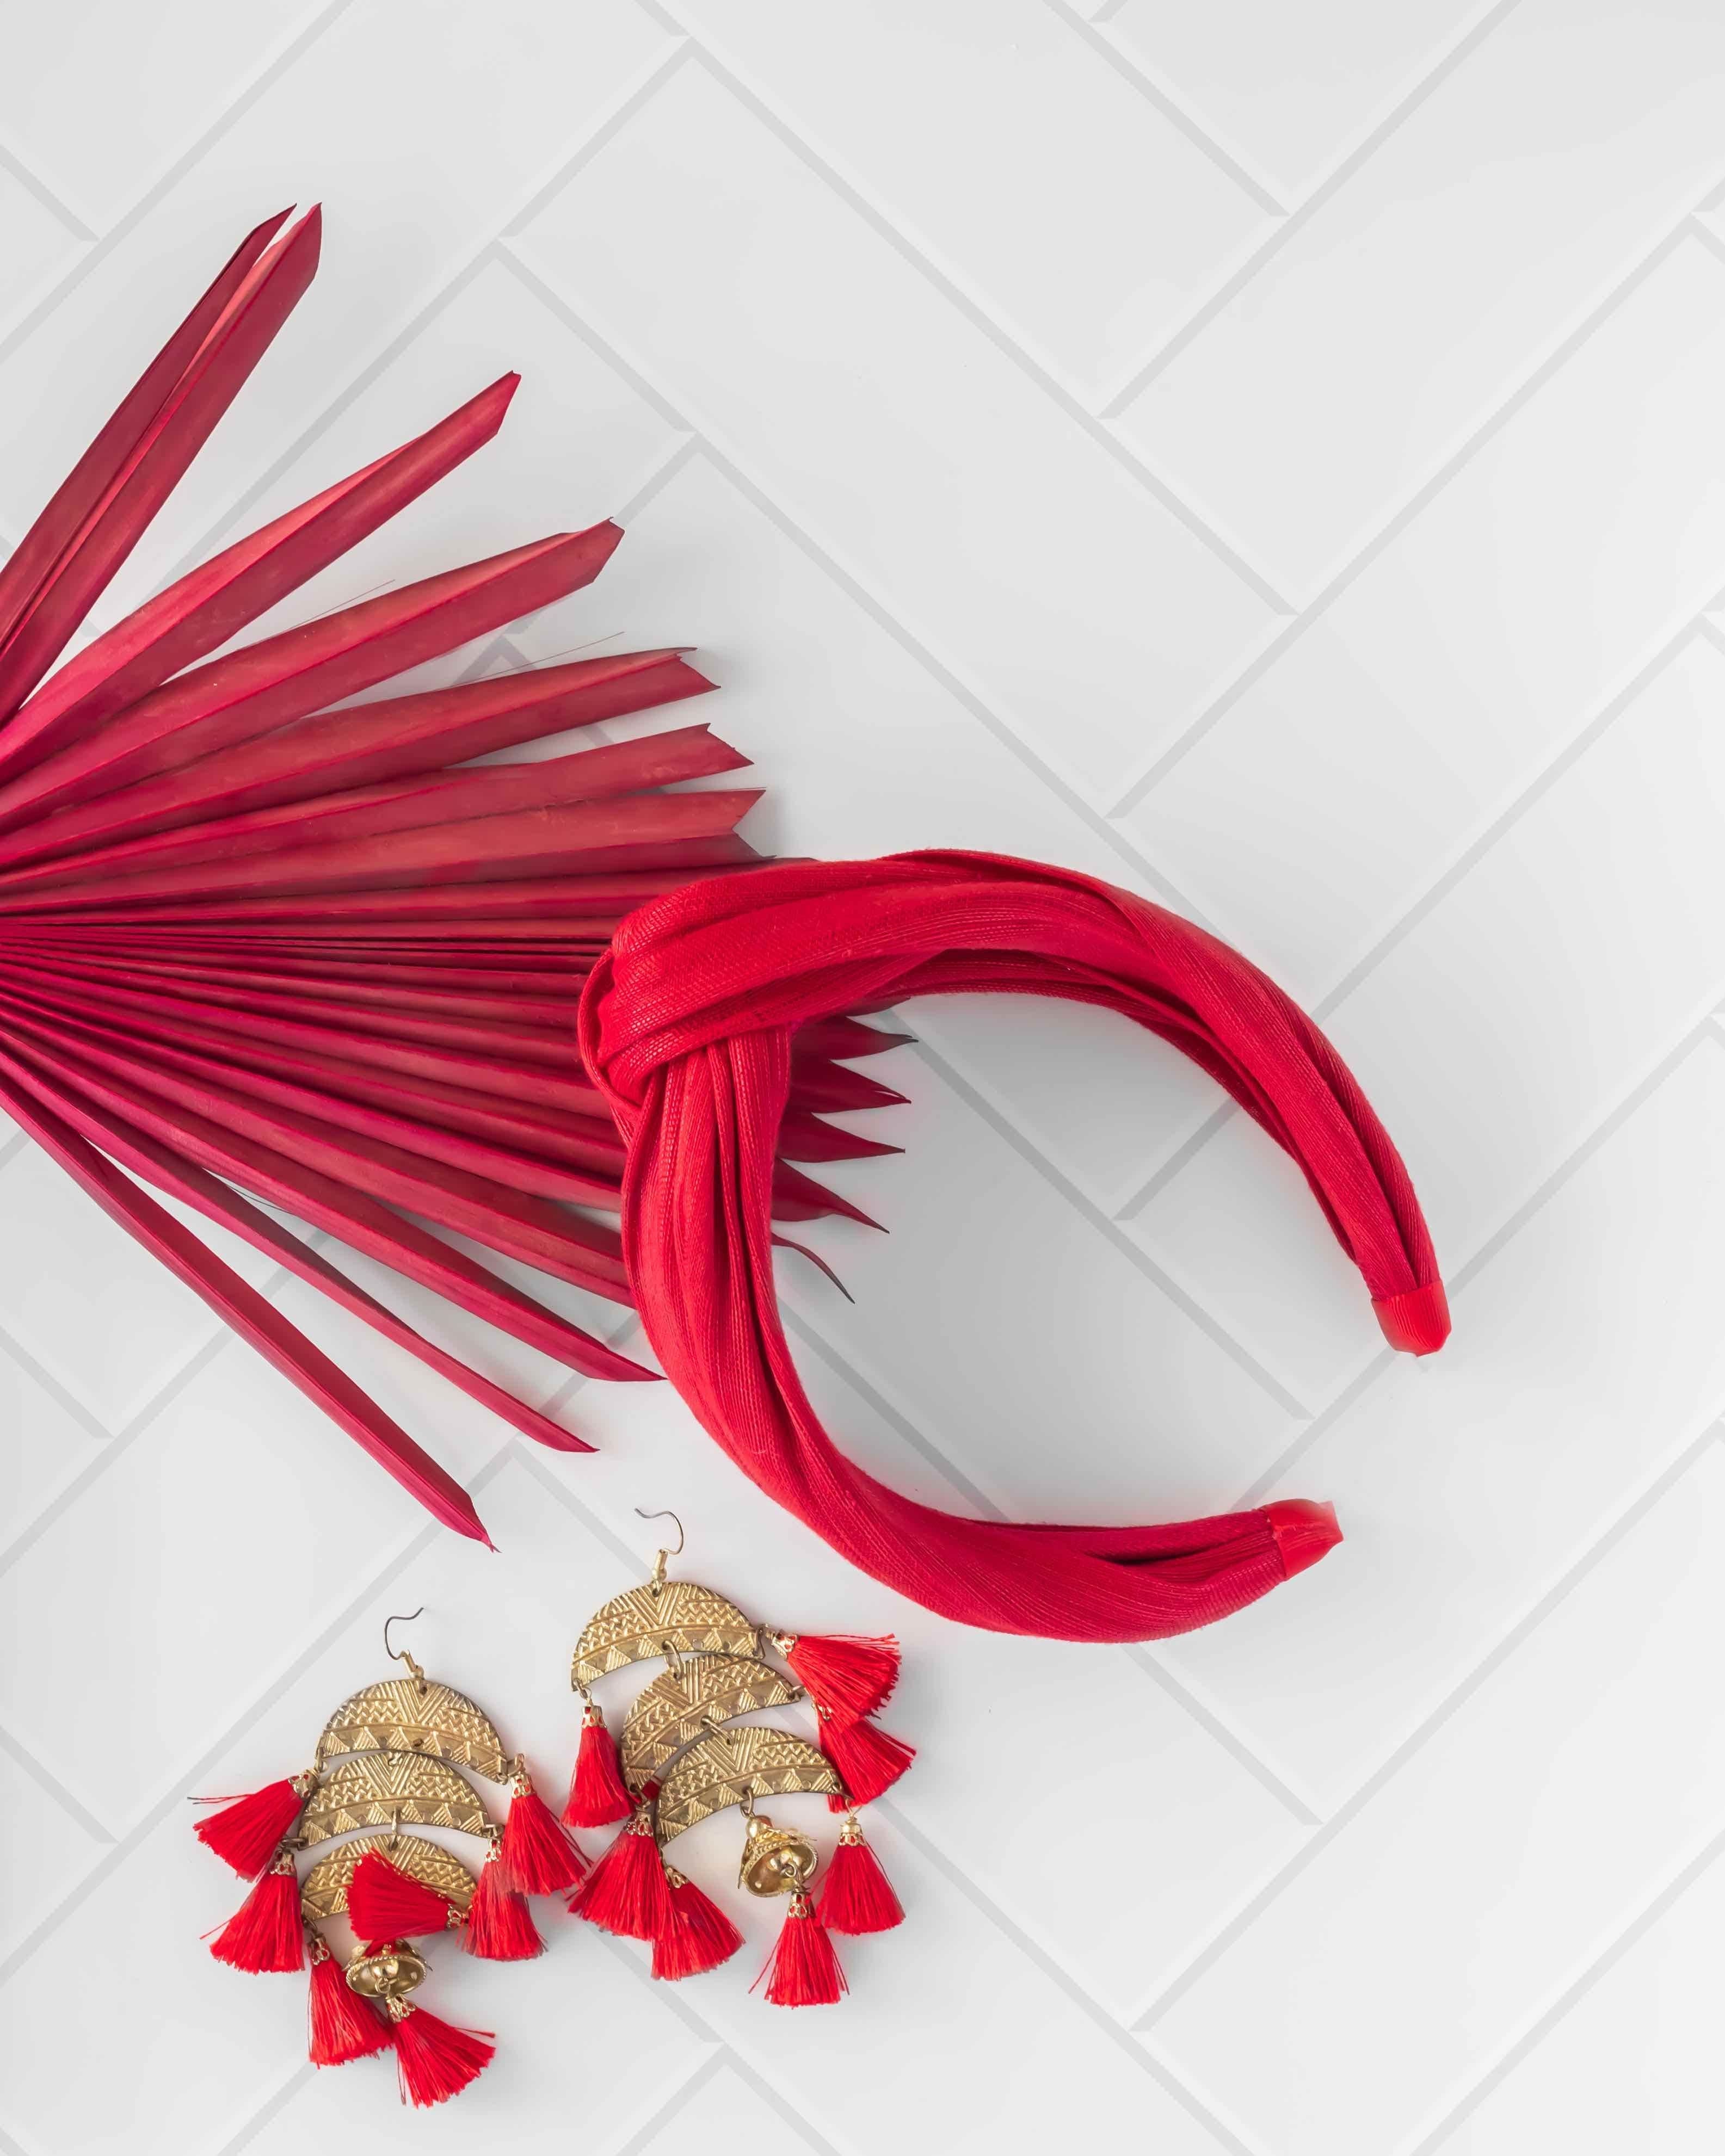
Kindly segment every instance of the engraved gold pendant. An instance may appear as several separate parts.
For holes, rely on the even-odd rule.
[[[229,1800],[195,1829],[205,1845],[256,1885],[210,1946],[216,1958],[250,1974],[311,1969],[310,2057],[321,2066],[393,2050],[404,2102],[439,2103],[469,2085],[495,2053],[490,2036],[440,2020],[411,1998],[427,1978],[428,1962],[412,1940],[453,1930],[466,1950],[486,1959],[525,1960],[543,1951],[526,1897],[572,1888],[586,1875],[586,1861],[534,1789],[524,1761],[506,1753],[494,1724],[470,1697],[428,1677],[409,1653],[392,1647],[385,1625],[385,1650],[409,1672],[367,1686],[338,1706],[317,1738],[311,1768],[247,1796]],[[341,1915],[348,1918],[357,1944],[345,1964],[336,1958],[318,1926]],[[476,1842],[476,1871],[443,1845],[405,1828],[439,1830]],[[511,1793],[501,1822],[471,1778]],[[299,1856],[318,1851],[300,1878]]]
[[[789,1897],[785,1928],[764,1975],[772,2004],[799,2005],[835,2002],[846,1987],[829,1934],[886,1930],[902,1922],[903,1910],[863,1835],[855,1810],[892,1785],[915,1754],[872,1719],[896,1684],[900,1661],[896,1640],[788,1634],[759,1625],[713,1589],[667,1576],[668,1559],[683,1548],[680,1522],[676,1552],[659,1551],[649,1580],[605,1604],[583,1627],[573,1652],[571,1683],[584,1703],[583,1727],[563,1821],[582,1829],[627,1823],[569,1901],[573,1912],[614,1933],[652,1943],[654,1975],[673,1979],[715,1969],[741,1947],[742,1937],[716,1903],[663,1856],[669,1845],[716,1813],[738,1807],[747,1820],[737,1885],[753,1896]],[[808,1891],[821,1862],[815,1842],[756,1810],[757,1800],[818,1794],[845,1818],[817,1906]],[[666,1665],[629,1707],[619,1747],[590,1690],[600,1680],[634,1663],[658,1659]],[[743,1718],[803,1702],[814,1707],[818,1745],[786,1727]]]

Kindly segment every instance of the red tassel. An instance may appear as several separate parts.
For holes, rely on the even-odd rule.
[[[277,1781],[256,1792],[230,1799],[207,1799],[224,1808],[198,1823],[193,1830],[203,1845],[243,1877],[254,1878],[263,1873],[296,1824],[308,1795],[316,1785],[316,1776],[311,1774]]]
[[[793,1892],[786,1920],[774,1952],[756,1982],[767,1979],[767,2000],[777,2005],[795,2007],[837,2003],[848,1988],[832,1942],[803,1892]]]
[[[588,1868],[587,1859],[569,1838],[523,1771],[515,1782],[501,1844],[501,1859],[510,1883],[519,1894],[545,1894],[567,1890],[578,1884]]]
[[[670,1889],[647,1810],[644,1806],[595,1865],[569,1900],[571,1912],[617,1935],[656,1942],[670,1927]]]
[[[314,1938],[310,1949],[312,1965],[310,1988],[308,2056],[319,2067],[341,2064],[391,2048],[390,2028],[377,2011],[352,1991],[345,1980],[345,1973],[321,1938]]]
[[[829,1931],[855,1936],[890,1930],[903,1922],[904,1910],[854,1815],[843,1829],[819,1901],[818,1912],[821,1923]]]
[[[241,1906],[214,1938],[209,1949],[214,1958],[246,1973],[290,1973],[304,1967],[304,1939],[297,1881],[290,1857],[283,1859],[255,1885]]]
[[[453,1907],[445,1897],[412,1878],[374,1850],[360,1857],[347,1892],[347,1913],[357,1938],[369,1945],[443,1930],[449,1926]]]
[[[459,2028],[403,1999],[390,2003],[402,2101],[424,2108],[449,2100],[472,2083],[495,2056],[495,2040],[490,2033]]]
[[[588,1704],[563,1820],[567,1826],[591,1829],[628,1819],[634,1804],[624,1781],[617,1748],[598,1706]]]
[[[524,1897],[509,1887],[501,1858],[490,1856],[484,1866],[463,1927],[462,1943],[466,1950],[478,1958],[501,1961],[516,1961],[535,1958],[544,1951],[544,1943],[536,1930]]]
[[[891,1695],[900,1674],[901,1650],[895,1636],[871,1638],[852,1635],[778,1635],[774,1642],[813,1702],[829,1715],[854,1721],[878,1709]]]
[[[915,1749],[865,1720],[851,1722],[822,1714],[818,1717],[820,1747],[839,1774],[845,1793],[829,1798],[829,1810],[842,1811],[874,1799],[891,1786],[913,1762]]]
[[[651,1974],[656,1979],[675,1980],[716,1969],[743,1944],[742,1934],[718,1906],[699,1887],[671,1866],[665,1868],[669,1889],[667,1922],[655,1938]]]

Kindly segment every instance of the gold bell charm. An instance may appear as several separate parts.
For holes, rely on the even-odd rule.
[[[803,1835],[777,1828],[769,1819],[748,1810],[747,1835],[739,1866],[738,1886],[759,1897],[774,1897],[805,1888],[818,1866],[818,1854],[813,1844]]]

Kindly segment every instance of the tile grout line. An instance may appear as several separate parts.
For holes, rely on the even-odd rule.
[[[244,2124],[212,2152],[212,2156],[236,2156],[282,2113],[301,2092],[315,2082],[319,2071],[306,2060],[299,2061]]]
[[[0,1752],[3,1752],[97,1846],[113,1846],[118,1839],[107,1825],[93,1814],[4,1726],[0,1724]]]
[[[679,2083],[668,2097],[655,2107],[648,2118],[609,2151],[606,2156],[642,2156],[661,2132],[674,2126],[686,2109],[727,2063],[728,2047],[721,2044],[707,2053]]]
[[[61,225],[69,237],[89,244],[95,242],[100,235],[70,204],[62,200],[7,138],[0,136],[0,169],[7,172],[44,209]]]
[[[0,1326],[0,1353],[7,1357],[95,1444],[105,1448],[113,1441],[114,1435],[95,1412],[73,1394],[8,1331]],[[0,1571],[4,1569],[8,1552],[0,1551]]]
[[[1113,1217],[1122,1224],[1136,1219],[1240,1111],[1234,1101],[1224,1096],[1202,1122],[1119,1207]]]
[[[1109,9],[1087,18],[1065,0],[1044,0],[1044,5],[1070,33],[1152,107],[1266,215],[1284,219],[1292,206],[1279,195],[1267,179],[1217,134],[1213,133],[1199,114],[1189,109],[1167,85],[1151,73],[1100,29]]]
[[[1121,1650],[1201,1727],[1214,1744],[1225,1752],[1282,1806],[1296,1825],[1312,1830],[1322,1824],[1321,1814],[1258,1753],[1205,1702],[1150,1651],[1152,1642],[1128,1645]]]

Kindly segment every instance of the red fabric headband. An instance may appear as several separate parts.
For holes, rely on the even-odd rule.
[[[770,1212],[774,1146],[788,1086],[792,1033],[804,1022],[942,992],[996,991],[1070,998],[1115,1009],[1191,1055],[1299,1163],[1333,1230],[1361,1271],[1391,1345],[1420,1354],[1440,1346],[1450,1322],[1434,1254],[1405,1168],[1357,1085],[1319,1029],[1265,976],[1217,939],[1159,907],[1088,877],[1006,857],[942,852],[765,870],[690,886],[629,916],[589,979],[578,1013],[582,1053],[629,1144],[622,1197],[624,1257],[648,1336],[668,1375],[708,1431],[756,1482],[862,1569],[942,1615],[995,1630],[1075,1640],[1127,1642],[1180,1633],[1239,1609],[1320,1557],[1340,1537],[1330,1507],[1296,1500],[1186,1524],[1135,1527],[1026,1525],[958,1517],[902,1497],[845,1460],[819,1423],[792,1363],[778,1312]]]

